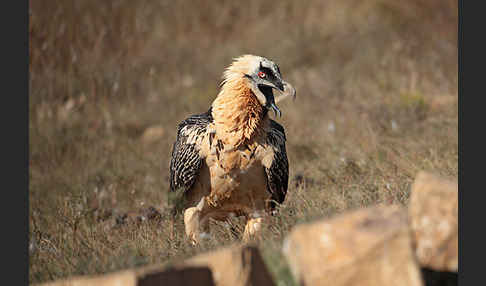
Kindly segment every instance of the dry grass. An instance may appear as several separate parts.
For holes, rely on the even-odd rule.
[[[288,195],[280,213],[265,232],[265,241],[258,243],[279,286],[293,283],[280,252],[281,241],[294,224],[373,204],[407,203],[411,184],[418,170],[429,170],[451,178],[458,176],[457,49],[457,1],[430,0],[401,2],[381,0],[308,1],[307,6],[297,1],[212,1],[207,4],[191,1],[73,1],[47,0],[30,2],[30,132],[29,205],[30,238],[29,281],[34,284],[72,275],[102,273],[150,263],[169,262],[235,242],[242,228],[241,221],[232,221],[235,232],[221,224],[213,224],[214,240],[193,249],[184,238],[181,217],[172,218],[167,210],[168,170],[170,152],[178,122],[189,115],[206,111],[217,93],[223,69],[237,56],[248,53],[266,56],[278,62],[284,77],[297,88],[297,101],[282,102],[283,117],[280,121],[286,128],[291,177]],[[141,222],[123,222],[123,214],[143,209],[154,206],[162,216]],[[141,136],[146,127],[162,125],[165,135],[151,143],[143,143]]]

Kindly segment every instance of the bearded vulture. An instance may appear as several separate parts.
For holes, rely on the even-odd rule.
[[[245,55],[235,59],[231,65],[224,72],[220,91],[208,111],[202,114],[190,116],[179,124],[176,141],[173,145],[170,167],[170,192],[181,192],[184,203],[184,222],[186,234],[193,244],[199,243],[200,239],[209,236],[209,219],[224,220],[231,216],[244,216],[247,220],[243,236],[244,241],[253,238],[260,231],[265,217],[273,212],[276,206],[284,201],[288,187],[289,169],[285,143],[286,139],[284,128],[277,122],[269,118],[268,110],[273,110],[276,118],[282,114],[275,103],[288,96],[295,98],[296,92],[292,85],[283,80],[278,66],[270,60],[259,56]],[[274,97],[274,89],[277,93]]]

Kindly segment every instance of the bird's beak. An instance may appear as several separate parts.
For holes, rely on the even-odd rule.
[[[294,87],[289,83],[288,82],[284,82],[284,91],[283,91],[286,96],[290,96],[289,95],[293,98],[294,101],[296,98],[296,91]]]
[[[274,95],[274,99],[270,106],[273,110],[276,117],[281,117],[282,113],[276,104],[289,96],[291,96],[295,101],[296,95],[296,91],[294,87],[289,83],[283,80],[282,80],[276,84],[273,88],[279,91],[278,95]]]
[[[277,82],[276,82],[274,86],[274,88],[280,91],[281,92],[283,92],[285,88],[284,83],[286,82],[282,80]]]
[[[275,97],[275,102],[277,102],[277,103],[286,98],[290,96],[295,100],[296,98],[296,91],[294,87],[289,83],[282,80],[282,88],[278,88],[279,92],[280,91],[278,96]]]
[[[257,81],[249,75],[244,74],[243,78],[247,78],[252,89],[257,96],[261,96],[260,102],[265,103],[267,108],[273,110],[276,117],[281,117],[282,113],[276,104],[285,98],[291,96],[295,101],[296,95],[296,91],[294,87],[289,83],[279,78],[273,82],[257,83]],[[278,91],[275,95],[272,91],[273,88]]]

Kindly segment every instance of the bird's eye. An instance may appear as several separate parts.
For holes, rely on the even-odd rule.
[[[260,71],[259,73],[258,71],[258,76],[261,78],[265,78],[266,76],[266,74],[265,73]]]

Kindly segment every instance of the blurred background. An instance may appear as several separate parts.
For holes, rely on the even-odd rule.
[[[446,177],[458,179],[458,49],[457,45],[458,3],[454,0],[421,0],[399,1],[386,0],[298,1],[132,1],[126,0],[94,1],[43,0],[29,2],[30,47],[29,130],[29,226],[30,282],[42,282],[72,275],[100,273],[184,257],[235,240],[221,228],[221,236],[212,244],[195,249],[188,246],[179,220],[172,220],[167,213],[168,165],[178,123],[190,115],[206,111],[218,92],[223,70],[236,57],[248,53],[266,57],[278,63],[284,79],[297,89],[297,100],[279,103],[283,116],[277,120],[286,128],[291,177],[288,196],[282,209],[279,227],[269,230],[265,258],[274,261],[273,275],[284,277],[287,273],[278,253],[279,241],[295,223],[323,216],[330,216],[345,210],[375,204],[407,204],[411,184],[418,170],[428,170]],[[158,222],[120,227],[133,212],[148,211],[157,214]]]

